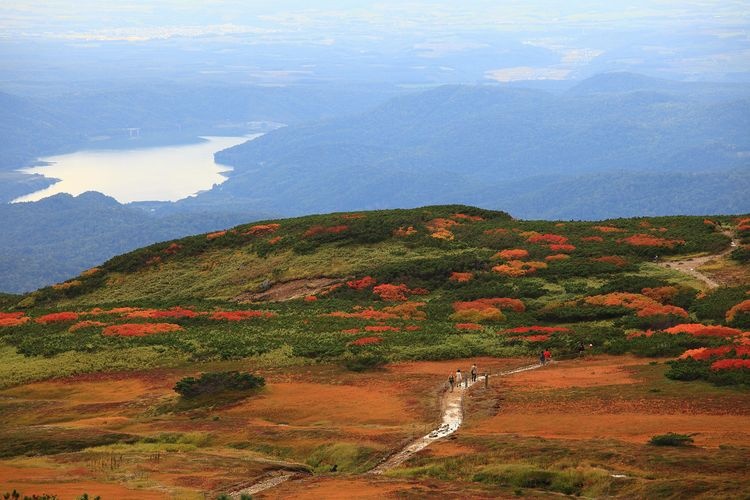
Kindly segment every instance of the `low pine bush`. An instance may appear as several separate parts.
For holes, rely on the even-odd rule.
[[[204,395],[209,395],[227,391],[249,391],[265,386],[265,378],[247,373],[242,373],[235,371],[228,371],[226,372],[210,372],[201,374],[199,378],[189,377],[184,378],[176,383],[174,390],[184,398],[193,398]]]

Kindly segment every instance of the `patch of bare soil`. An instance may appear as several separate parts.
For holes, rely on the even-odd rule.
[[[234,299],[236,301],[241,303],[264,302],[277,302],[303,298],[310,295],[314,295],[330,291],[334,286],[343,282],[341,278],[334,278],[318,277],[320,278],[298,279],[272,284],[267,290],[256,292],[245,292]]]

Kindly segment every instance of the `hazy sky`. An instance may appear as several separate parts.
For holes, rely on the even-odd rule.
[[[70,0],[8,0],[0,3],[0,40],[66,40],[72,43],[128,42],[134,44],[163,40],[195,41],[189,50],[200,51],[210,43],[242,46],[243,61],[252,60],[259,71],[306,75],[324,79],[341,78],[345,71],[332,72],[333,60],[350,67],[353,75],[382,66],[408,68],[413,72],[392,79],[415,80],[414,71],[422,71],[426,81],[457,81],[579,78],[601,71],[626,70],[687,79],[722,79],[750,81],[750,1],[650,0],[619,1],[555,0],[396,1],[392,0],[262,1],[232,0],[148,0],[144,1]],[[280,55],[274,62],[258,62],[264,54],[252,52],[252,45],[296,50]],[[210,71],[230,71],[236,61],[223,57],[223,66],[212,67]],[[366,62],[357,54],[368,54]]]

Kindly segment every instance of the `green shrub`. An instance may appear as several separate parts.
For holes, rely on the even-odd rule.
[[[710,370],[710,363],[707,361],[700,361],[689,358],[677,360],[667,362],[669,369],[665,372],[665,377],[675,380],[689,381],[702,379],[705,380],[708,378]]]
[[[372,350],[365,350],[365,351],[354,353],[344,357],[344,365],[349,371],[361,372],[378,368],[386,364],[388,360],[380,351]]]
[[[649,444],[656,446],[686,446],[691,445],[694,441],[692,437],[688,435],[670,432],[666,434],[653,436],[649,441]]]
[[[199,378],[189,377],[184,378],[177,382],[174,389],[177,393],[186,398],[192,398],[204,395],[209,395],[227,391],[250,391],[261,387],[265,385],[265,378],[246,373],[242,373],[235,371],[228,371],[226,372],[210,372],[201,374]]]

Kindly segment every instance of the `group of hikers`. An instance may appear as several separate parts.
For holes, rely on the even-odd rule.
[[[476,364],[472,364],[470,371],[468,376],[464,376],[460,369],[457,369],[455,376],[453,373],[449,374],[448,383],[450,387],[450,391],[453,392],[455,387],[461,388],[463,383],[464,388],[468,388],[470,382],[473,383],[477,381],[478,371]]]

